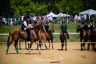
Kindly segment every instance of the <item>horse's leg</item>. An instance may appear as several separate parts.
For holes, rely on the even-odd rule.
[[[19,51],[18,46],[18,39],[16,39],[14,45],[16,52],[19,53],[19,52],[18,49]]]
[[[49,50],[50,48],[50,40],[48,40],[49,46]]]
[[[65,40],[65,50],[67,50],[67,40]]]
[[[80,44],[81,50],[83,50],[82,45],[82,38],[80,38]]]
[[[64,40],[62,38],[61,40],[61,50],[63,50],[64,44]]]
[[[10,46],[13,42],[13,39],[12,41],[10,34],[8,37],[7,43],[7,47],[6,52],[8,55],[8,51]],[[10,40],[11,40],[11,41],[10,42]]]
[[[42,42],[43,41],[39,40],[38,49],[40,48],[41,49]]]
[[[94,42],[92,42],[91,45],[92,50],[94,50],[95,49]]]
[[[7,47],[6,54],[8,54],[9,48],[13,41],[7,43]]]
[[[86,38],[88,37],[85,37],[83,42],[82,45],[83,49],[86,50],[86,46],[85,46],[88,41]]]
[[[86,42],[84,42],[82,43],[83,49],[84,50],[86,50],[86,45],[85,47]]]
[[[90,50],[90,43],[88,41],[87,46],[87,50]]]
[[[48,49],[46,44],[46,40],[45,38],[43,42],[46,48],[46,51]]]
[[[52,49],[54,49],[53,42],[53,34],[51,39]]]
[[[45,41],[44,43],[46,50],[48,49]]]
[[[53,42],[51,43],[52,45],[52,49],[54,50]]]
[[[21,50],[21,40],[17,43],[19,43],[19,50]]]
[[[25,49],[29,49],[27,47],[27,41],[25,39]]]
[[[94,51],[96,51],[96,41],[94,44]]]

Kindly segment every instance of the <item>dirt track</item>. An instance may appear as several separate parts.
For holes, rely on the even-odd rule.
[[[68,49],[67,51],[63,50],[64,51],[59,50],[60,48],[60,43],[55,43],[54,46],[55,50],[41,50],[41,54],[39,56],[38,50],[36,50],[36,44],[34,44],[32,48],[34,49],[31,51],[31,54],[28,54],[28,51],[24,49],[24,44],[22,44],[22,47],[23,49],[19,51],[21,53],[17,54],[16,53],[16,52],[13,47],[13,45],[11,45],[9,52],[9,54],[5,54],[6,46],[5,44],[0,44],[0,64],[96,64],[96,52],[89,50],[91,51],[80,51],[80,44],[76,42],[69,42],[68,45]]]

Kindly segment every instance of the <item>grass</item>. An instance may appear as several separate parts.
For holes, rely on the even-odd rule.
[[[16,28],[20,28],[20,26],[19,25],[15,25],[13,26],[0,26],[0,33],[8,33],[14,29]]]

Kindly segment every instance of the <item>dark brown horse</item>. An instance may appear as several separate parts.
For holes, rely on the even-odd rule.
[[[49,46],[49,50],[51,46],[53,50],[54,49],[53,42],[54,38],[53,35],[54,29],[53,28],[49,28],[48,31],[47,42],[48,40]]]
[[[14,45],[17,53],[19,53],[18,48],[18,40],[22,39],[26,41],[27,41],[27,33],[26,32],[21,30],[22,29],[15,28],[17,29],[15,29],[9,33],[8,39],[7,42],[7,48],[6,53],[8,53],[9,48],[12,43],[14,42]],[[30,37],[30,42],[28,48],[29,50],[36,39],[35,37],[34,39],[34,37],[31,30],[30,31],[30,35],[29,39]]]
[[[77,32],[80,32],[80,38],[81,46],[81,50],[86,50],[86,48],[85,44],[87,43],[87,48],[89,51],[90,41],[91,32],[84,31],[83,27],[79,27],[81,26],[77,27]]]
[[[67,50],[67,36],[68,38],[67,33],[61,33],[59,38],[61,42],[61,49],[62,51],[65,44],[65,50]]]

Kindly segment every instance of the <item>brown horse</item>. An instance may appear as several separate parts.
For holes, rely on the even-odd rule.
[[[41,45],[44,44],[47,50],[47,47],[46,42],[48,34],[43,30],[41,30],[43,29],[39,30],[38,34],[40,47],[41,50]]]
[[[91,32],[84,31],[83,28],[84,27],[77,27],[77,32],[80,32],[80,38],[81,46],[81,50],[86,50],[85,44],[87,43],[87,50],[89,50],[90,42]]]
[[[38,25],[37,27],[39,27],[38,34],[40,47],[41,49],[41,45],[44,44],[46,48],[47,49],[48,49],[46,44],[46,40],[49,44],[49,50],[50,48],[50,43],[52,45],[52,49],[54,49],[53,44],[53,35],[54,29],[52,29],[50,28],[47,33],[42,26],[41,29]]]
[[[9,33],[8,39],[7,42],[7,48],[6,53],[8,53],[9,48],[12,43],[14,42],[14,45],[17,53],[19,53],[18,48],[18,40],[21,39],[25,39],[23,40],[27,41],[27,33],[26,32],[21,30],[22,29],[15,28],[17,29],[15,29]],[[29,36],[30,40],[30,43],[28,47],[28,49],[30,49],[32,45],[36,39],[36,37],[35,39],[32,33],[32,30],[30,30],[30,38]]]
[[[14,42],[15,49],[17,49],[17,45],[18,47],[17,43],[18,39],[19,29],[15,28],[17,29],[15,29],[9,33],[9,34],[7,42],[7,48],[6,53],[8,53],[9,48],[12,43]],[[19,52],[17,51],[16,51],[17,53]]]
[[[53,35],[54,30],[55,29],[52,28],[48,29],[48,35],[47,40],[49,44],[49,50],[51,46],[53,50],[54,49],[53,42],[53,38],[54,40]]]
[[[65,50],[67,50],[67,36],[68,38],[67,33],[61,33],[59,38],[61,42],[61,49],[62,51],[65,44]]]

